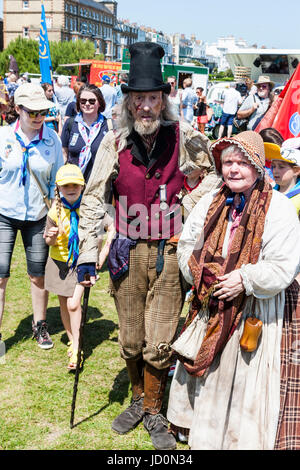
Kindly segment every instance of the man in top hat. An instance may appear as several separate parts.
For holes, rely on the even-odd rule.
[[[257,89],[256,93],[250,94],[245,100],[239,109],[237,113],[238,119],[248,119],[247,130],[254,130],[260,122],[271,105],[270,94],[274,86],[274,84],[268,76],[260,76],[254,84]]]
[[[104,217],[112,188],[115,201],[115,221],[116,235],[110,247],[107,263],[111,279],[111,290],[114,297],[119,319],[119,341],[121,356],[125,361],[132,389],[132,403],[112,422],[112,429],[119,434],[125,434],[143,421],[156,449],[173,449],[177,446],[174,436],[168,432],[168,424],[161,412],[162,403],[172,356],[171,345],[175,335],[185,295],[176,255],[177,245],[175,236],[182,230],[182,218],[179,194],[184,182],[184,173],[195,161],[207,174],[197,189],[199,197],[217,186],[219,182],[209,152],[209,141],[207,137],[195,130],[186,122],[179,123],[168,97],[171,87],[163,82],[160,61],[164,54],[162,47],[150,42],[134,43],[130,48],[131,60],[128,84],[121,85],[124,96],[118,129],[107,133],[100,146],[96,156],[92,173],[82,199],[79,231],[80,247],[78,266],[78,281],[87,286],[95,284],[97,255],[97,220]],[[84,280],[87,273],[91,281]]]

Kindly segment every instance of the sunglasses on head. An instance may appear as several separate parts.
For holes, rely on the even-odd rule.
[[[43,117],[47,115],[48,111],[48,109],[44,110],[39,110],[35,111],[29,110],[23,107],[20,109],[23,109],[29,116],[32,119],[36,118],[39,115]]]
[[[89,99],[81,98],[80,100],[80,104],[84,105],[88,102],[89,104],[93,105],[95,104],[97,100],[95,98]]]

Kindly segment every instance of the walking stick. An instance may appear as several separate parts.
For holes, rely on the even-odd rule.
[[[74,426],[74,419],[76,399],[78,386],[80,366],[81,360],[81,354],[83,342],[83,335],[84,327],[86,320],[88,306],[88,302],[90,290],[90,287],[84,287],[84,295],[83,302],[81,319],[79,335],[79,342],[78,347],[77,362],[76,366],[74,383],[73,390],[73,396],[71,409],[70,428],[72,429]]]

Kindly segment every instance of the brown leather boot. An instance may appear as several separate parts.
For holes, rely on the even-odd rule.
[[[112,425],[112,429],[116,432],[120,434],[124,434],[135,428],[142,420],[144,415],[143,405],[144,399],[143,369],[144,364],[142,359],[136,360],[126,360],[126,365],[132,388],[132,400],[130,406],[124,411],[113,421]]]
[[[142,358],[136,360],[126,360],[126,366],[132,389],[132,399],[137,400],[143,396],[144,396],[144,379],[143,375],[144,366],[144,362]]]
[[[148,431],[155,449],[160,450],[171,450],[176,448],[176,441],[174,436],[168,432],[168,421],[160,412],[167,381],[169,368],[167,369],[159,370],[148,364],[146,364],[144,370],[144,391],[145,395],[144,402],[144,407],[145,415],[143,419],[144,427]]]

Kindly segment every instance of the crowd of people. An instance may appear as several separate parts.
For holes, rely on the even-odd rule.
[[[156,450],[175,450],[177,439],[187,443],[192,450],[246,450],[300,449],[300,364],[295,346],[300,334],[299,311],[300,229],[300,143],[298,138],[285,140],[276,129],[253,130],[270,105],[270,95],[273,85],[268,77],[260,77],[256,83],[248,83],[249,95],[243,100],[233,85],[226,91],[219,139],[212,143],[205,134],[205,127],[211,116],[203,88],[193,90],[191,78],[185,79],[182,92],[177,89],[176,76],[163,80],[160,62],[165,52],[155,43],[143,42],[130,45],[130,75],[123,74],[117,89],[111,86],[109,76],[104,75],[102,87],[78,81],[72,89],[64,78],[57,85],[22,82],[7,99],[6,124],[0,130],[0,328],[4,311],[6,287],[10,276],[11,260],[17,233],[21,231],[31,288],[33,313],[32,332],[40,349],[51,349],[53,344],[46,320],[48,291],[58,296],[61,318],[68,337],[67,367],[70,371],[82,366],[83,357],[78,354],[82,296],[85,288],[96,285],[98,273],[106,261],[110,277],[110,288],[118,315],[120,353],[125,362],[132,393],[130,405],[112,421],[112,431],[125,435],[142,422]],[[174,372],[169,393],[167,415],[161,413],[170,369],[174,366]],[[232,136],[233,118],[247,119],[247,130]],[[185,300],[189,302],[187,317],[179,332],[179,321]],[[222,138],[225,126],[228,134]]]

